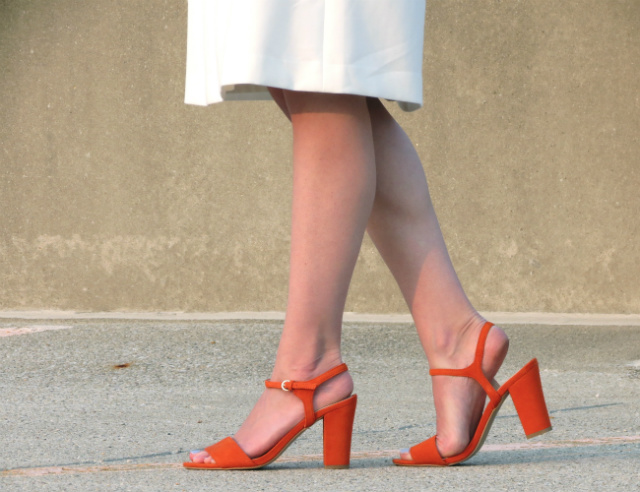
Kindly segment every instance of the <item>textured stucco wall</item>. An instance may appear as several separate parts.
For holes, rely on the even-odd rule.
[[[186,0],[143,0],[0,0],[0,309],[257,311],[284,309],[286,294],[291,144],[288,123],[270,102],[232,103],[202,109],[182,105],[186,32]],[[430,0],[427,10],[425,57],[425,108],[412,114],[395,113],[414,141],[423,160],[450,252],[463,284],[477,307],[483,310],[640,313],[639,183],[640,145],[640,2],[605,0],[454,1]],[[406,306],[370,242],[365,242],[346,309],[363,312],[404,312]]]

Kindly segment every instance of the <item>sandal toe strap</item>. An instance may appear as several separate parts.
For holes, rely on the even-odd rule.
[[[220,468],[243,468],[254,467],[255,465],[254,461],[246,455],[246,454],[232,437],[228,437],[205,449],[205,450]]]
[[[413,461],[418,464],[446,465],[447,464],[438,451],[436,443],[436,436],[434,436],[429,439],[418,444],[409,449]]]

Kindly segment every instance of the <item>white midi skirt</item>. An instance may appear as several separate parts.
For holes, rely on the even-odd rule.
[[[270,99],[266,87],[305,91],[364,95],[397,101],[404,110],[413,110],[422,106],[422,70],[425,0],[189,0],[185,103],[203,105],[234,99]]]

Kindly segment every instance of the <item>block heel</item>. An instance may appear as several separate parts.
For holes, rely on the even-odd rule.
[[[512,377],[513,382],[508,386],[508,391],[512,399],[527,438],[532,438],[552,430],[550,419],[543,392],[537,360],[533,359],[516,374]],[[505,386],[509,384],[508,381]]]
[[[350,464],[350,456],[352,437],[352,432],[357,402],[357,396],[355,395],[345,400],[333,405],[327,409],[327,413],[323,416],[323,446],[324,466],[327,468],[348,468]]]

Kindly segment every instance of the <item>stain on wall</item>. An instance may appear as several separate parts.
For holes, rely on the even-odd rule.
[[[83,2],[4,0],[0,10],[0,309],[251,311],[283,310],[286,304],[291,180],[291,136],[288,122],[270,102],[232,103],[200,109],[183,105],[186,2],[133,0]],[[605,1],[468,2],[428,2],[425,38],[424,109],[407,115],[390,107],[413,140],[423,161],[450,254],[471,300],[482,310],[629,313],[640,312],[639,239],[640,79],[637,75],[640,56],[640,3]],[[361,312],[406,312],[404,301],[370,241],[364,242],[346,309]]]

